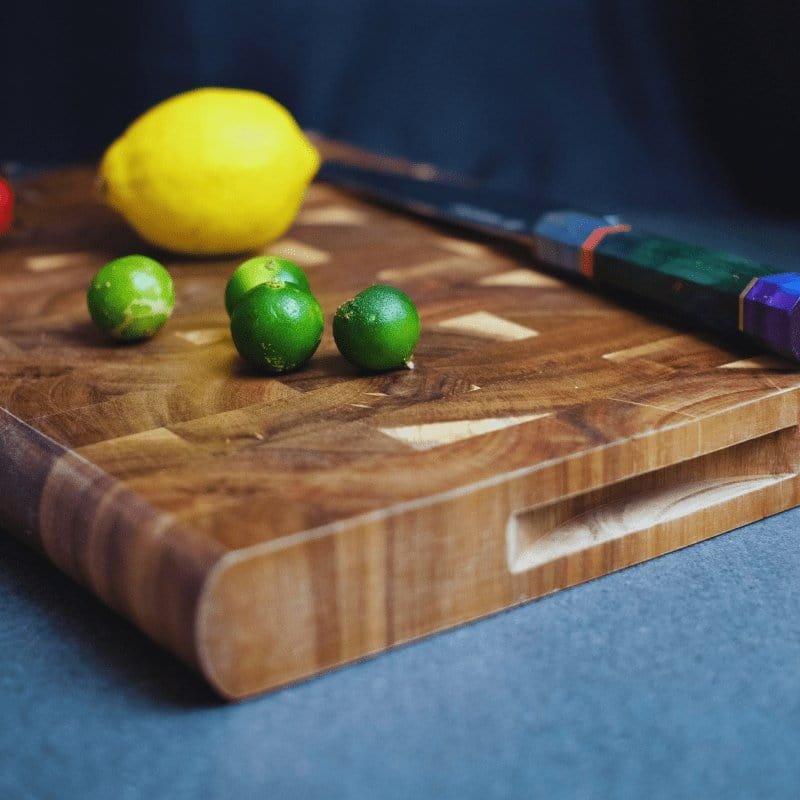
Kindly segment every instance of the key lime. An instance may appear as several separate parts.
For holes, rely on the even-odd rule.
[[[341,354],[352,364],[367,370],[379,371],[408,366],[420,334],[420,322],[417,310],[412,300],[404,293],[396,288],[384,285],[373,285],[340,306],[333,320],[333,335]]]
[[[164,267],[152,258],[140,255],[130,255],[113,260],[100,269],[93,278],[87,292],[87,304],[92,319],[98,327],[113,337],[121,340],[132,341],[148,338],[154,335],[170,317],[174,306],[174,292],[173,281]]]
[[[249,259],[241,264],[235,271],[227,283],[225,293],[225,304],[229,317],[233,312],[234,308],[245,294],[260,284],[280,281],[288,285],[293,285],[302,290],[309,291],[309,285],[307,277],[301,268],[290,260],[275,256],[263,255]]]
[[[231,332],[235,346],[241,356],[253,367],[271,373],[283,373],[297,368],[307,361],[317,349],[321,339],[324,323],[322,311],[317,300],[308,292],[279,281],[274,281],[256,287],[247,293],[236,305],[231,318]]]

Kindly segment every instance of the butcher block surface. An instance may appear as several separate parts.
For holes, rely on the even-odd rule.
[[[314,184],[295,226],[268,251],[295,259],[305,270],[326,314],[326,332],[315,358],[302,370],[275,378],[255,374],[238,358],[230,338],[222,293],[238,259],[199,260],[152,253],[94,194],[92,169],[75,167],[19,182],[19,220],[0,246],[0,522],[197,670],[226,698],[250,695],[708,538],[798,503],[798,367],[731,341],[717,340],[639,314],[636,309],[535,269],[520,255],[355,199],[329,186]],[[149,252],[164,261],[176,283],[176,310],[169,324],[150,342],[122,346],[105,339],[89,322],[84,295],[91,276],[105,261],[130,252]],[[413,370],[361,374],[338,356],[329,325],[337,306],[374,281],[397,285],[416,301],[424,324]]]

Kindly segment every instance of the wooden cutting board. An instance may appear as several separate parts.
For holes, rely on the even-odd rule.
[[[306,369],[274,379],[253,374],[238,360],[228,333],[222,289],[237,261],[165,258],[177,284],[177,313],[155,340],[135,346],[111,345],[88,322],[84,293],[92,273],[109,259],[144,247],[121,221],[95,201],[88,168],[52,173],[20,184],[19,225],[0,246],[0,522],[204,675],[221,694],[232,699],[259,692],[670,551],[798,504],[798,390],[800,374],[792,365],[678,330],[541,272],[490,246],[353,199],[327,186],[314,185],[295,227],[271,249],[302,264],[329,318],[323,344]],[[363,376],[339,358],[330,335],[330,317],[340,303],[375,280],[400,286],[416,300],[425,326],[412,370]]]

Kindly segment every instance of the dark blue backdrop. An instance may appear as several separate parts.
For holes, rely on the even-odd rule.
[[[30,1],[4,4],[0,61],[0,160],[93,160],[136,114],[168,95],[204,83],[263,89],[288,105],[305,126],[377,149],[466,171],[492,182],[589,207],[671,206],[689,209],[751,203],[792,210],[798,207],[800,117],[795,113],[799,59],[795,42],[798,13],[791,4],[696,0],[376,0],[118,0],[107,5]]]

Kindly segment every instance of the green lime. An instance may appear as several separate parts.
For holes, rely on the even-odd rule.
[[[291,285],[274,282],[258,286],[247,293],[236,306],[231,318],[231,331],[234,343],[241,356],[254,367],[272,373],[282,373],[299,367],[311,357],[320,343],[324,324],[322,311],[316,298],[308,292]]]
[[[91,281],[87,294],[87,302],[90,315],[97,326],[115,338],[128,341],[139,340],[153,336],[170,317],[174,306],[174,291],[173,282],[169,274],[160,263],[148,257],[140,255],[130,255],[113,260],[100,269]]]
[[[234,309],[243,296],[252,289],[261,284],[277,281],[296,286],[300,289],[308,291],[309,285],[307,277],[301,268],[290,260],[275,256],[264,255],[252,258],[242,263],[235,271],[227,283],[225,294],[225,303],[228,315],[232,315]]]
[[[333,320],[333,335],[340,352],[351,363],[362,368],[374,371],[388,370],[409,364],[420,334],[420,322],[417,310],[413,302],[405,293],[391,286],[373,285],[340,306]]]

